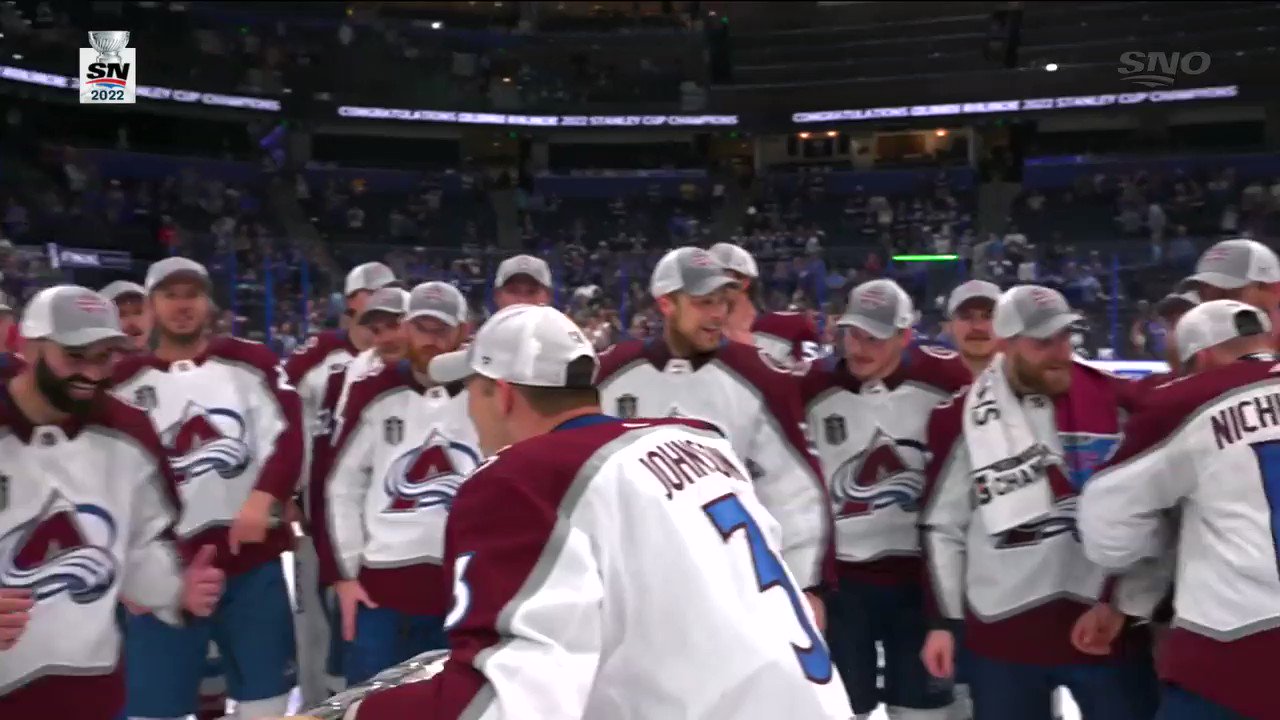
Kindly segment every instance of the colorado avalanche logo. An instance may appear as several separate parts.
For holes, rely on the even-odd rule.
[[[421,445],[403,454],[389,466],[384,481],[384,488],[391,501],[383,512],[392,513],[412,512],[420,509],[437,506],[450,507],[461,484],[480,464],[482,458],[475,449],[463,443],[450,440],[438,431],[433,431]]]
[[[38,603],[65,593],[74,602],[81,605],[91,603],[104,596],[114,584],[117,576],[117,563],[110,550],[117,537],[117,523],[105,509],[91,504],[73,504],[56,491],[46,503],[38,517],[17,527],[0,537],[0,587],[29,589]]]
[[[926,450],[922,444],[908,440],[897,440],[878,428],[866,448],[837,467],[831,479],[831,498],[838,518],[862,516],[890,506],[898,505],[906,512],[917,512],[925,481],[921,469],[925,463]]]
[[[251,459],[249,447],[245,440],[246,424],[240,414],[228,409],[203,407],[192,401],[187,405],[181,418],[164,433],[163,439],[172,452],[171,464],[181,484],[209,472],[215,472],[224,479],[236,477],[245,470]]]

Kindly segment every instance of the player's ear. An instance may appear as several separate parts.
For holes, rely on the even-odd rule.
[[[511,384],[501,380],[495,380],[495,388],[497,395],[498,405],[501,415],[505,416],[510,415],[516,400],[517,391]]]
[[[665,316],[669,316],[672,312],[675,306],[675,305],[672,293],[658,297],[656,300],[657,305],[661,313]]]
[[[901,337],[902,335],[902,346],[904,349],[911,343],[913,336],[913,328],[907,328],[902,330]]]

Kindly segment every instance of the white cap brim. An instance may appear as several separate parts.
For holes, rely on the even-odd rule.
[[[450,383],[464,380],[477,372],[471,365],[469,350],[459,350],[435,356],[430,362],[428,368],[428,373],[432,380],[438,383]]]

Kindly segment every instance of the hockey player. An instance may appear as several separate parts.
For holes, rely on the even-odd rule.
[[[542,259],[528,255],[516,255],[501,262],[496,270],[493,296],[495,305],[500,309],[515,304],[533,304],[546,305],[552,303],[553,279],[549,265]]]
[[[730,309],[725,325],[725,335],[735,341],[756,345],[779,363],[790,364],[813,360],[823,355],[824,351],[816,327],[804,312],[759,312],[758,307],[762,300],[757,282],[759,271],[754,257],[745,249],[730,243],[717,243],[710,248],[709,253],[728,270],[729,275],[737,281],[737,285],[729,289]]]
[[[0,290],[0,353],[18,353],[17,327],[14,316],[14,310],[6,294]]]
[[[122,329],[127,335],[129,341],[127,351],[133,353],[145,353],[150,351],[150,344],[154,322],[146,298],[145,290],[138,284],[127,281],[115,281],[105,286],[100,292],[102,296],[114,303],[119,313]]]
[[[1078,318],[1058,292],[1040,286],[1018,286],[1004,293],[996,307],[993,327],[1002,351],[968,390],[935,410],[930,420],[926,502],[921,518],[935,625],[921,650],[926,667],[939,679],[953,675],[956,647],[948,624],[962,618],[968,654],[966,672],[977,720],[1038,720],[1051,717],[1051,695],[1056,686],[1067,686],[1087,718],[1143,718],[1154,712],[1154,680],[1141,653],[1131,657],[1123,644],[1096,640],[1126,624],[1126,616],[1147,617],[1164,592],[1164,584],[1150,567],[1116,579],[1084,557],[1076,532],[1075,507],[1080,489],[1119,441],[1123,381],[1072,360],[1070,327]]]
[[[466,394],[459,383],[447,386],[432,383],[426,373],[431,358],[457,349],[467,336],[467,302],[454,285],[432,281],[413,288],[403,324],[410,341],[409,360],[393,364],[354,385],[338,426],[339,433],[326,474],[326,537],[316,537],[325,577],[332,577],[340,601],[343,638],[347,642],[343,666],[348,682],[354,684],[419,653],[445,646],[443,623],[449,604],[449,582],[442,569],[445,520],[459,485],[482,460],[474,430],[466,411]]]
[[[105,393],[118,353],[127,342],[114,307],[102,296],[79,286],[59,285],[42,291],[29,301],[21,326],[31,364],[6,363],[16,374],[0,385],[0,453],[5,458],[0,474],[0,717],[72,720],[114,720],[125,706],[117,606],[125,598],[168,622],[179,622],[183,611],[202,617],[212,612],[222,589],[222,573],[212,566],[214,548],[204,546],[185,570],[172,530],[180,515],[175,480],[156,432],[142,411]]]
[[[201,264],[178,256],[153,263],[144,282],[157,323],[158,341],[154,354],[130,358],[118,368],[115,394],[147,409],[169,452],[185,507],[177,535],[187,544],[213,544],[217,549],[217,564],[228,576],[226,593],[212,618],[173,629],[149,615],[130,617],[127,634],[128,702],[131,717],[172,718],[194,713],[209,639],[219,644],[230,695],[238,701],[238,716],[246,720],[278,714],[284,709],[296,675],[292,613],[279,557],[292,543],[292,531],[281,519],[284,503],[291,501],[301,467],[302,429],[298,397],[272,353],[261,344],[205,334],[209,304],[209,274]]]
[[[144,288],[136,283],[122,280],[111,282],[100,291],[102,295],[115,304],[120,316],[122,329],[129,337],[125,352],[130,355],[150,353],[154,321]],[[226,685],[220,658],[215,644],[211,642],[199,692],[200,696],[197,717],[201,720],[215,720],[226,714]]]
[[[996,342],[992,326],[994,309],[1002,291],[995,283],[979,280],[971,280],[957,286],[948,297],[946,308],[947,312],[946,330],[971,374],[975,377],[985,370],[996,353]]]
[[[831,504],[834,509],[838,587],[828,599],[828,642],[858,718],[867,718],[882,701],[898,720],[946,719],[952,688],[932,677],[923,667],[919,654],[927,629],[922,601],[918,519],[926,457],[925,432],[931,409],[970,382],[969,370],[954,350],[911,344],[914,309],[909,296],[892,280],[870,280],[850,292],[846,313],[837,321],[843,330],[843,357],[818,360],[801,379],[807,421],[822,462]],[[878,644],[884,648],[884,690],[877,689]]]
[[[1269,318],[1257,308],[1234,300],[1208,301],[1187,312],[1177,324],[1179,358],[1193,374],[1152,390],[1147,407],[1133,418],[1116,457],[1089,482],[1080,499],[1080,529],[1086,555],[1103,566],[1121,570],[1171,551],[1165,518],[1177,507],[1175,618],[1160,650],[1159,671],[1164,684],[1159,720],[1275,720],[1280,714],[1275,694],[1273,660],[1280,652],[1280,433],[1280,370]]]
[[[346,713],[357,720],[454,719],[460,718],[566,720],[593,718],[739,720],[744,717],[846,720],[851,715],[840,681],[796,581],[780,559],[779,525],[755,497],[747,469],[724,438],[706,423],[687,419],[623,420],[603,415],[592,381],[598,363],[590,344],[571,320],[552,308],[517,305],[498,312],[479,331],[469,351],[436,357],[429,372],[440,381],[467,380],[468,404],[483,450],[495,454],[460,489],[446,528],[446,569],[453,577],[454,603],[449,615],[451,657],[438,677],[372,694]]]
[[[289,381],[298,391],[307,432],[304,441],[304,458],[301,482],[303,510],[309,506],[306,492],[315,455],[327,450],[330,438],[331,410],[324,402],[330,377],[335,374],[339,377],[354,357],[372,345],[368,330],[354,321],[374,292],[397,282],[394,272],[382,262],[370,262],[355,267],[345,276],[346,328],[314,335],[283,364]],[[298,645],[299,685],[304,706],[313,706],[344,686],[338,664],[341,647],[334,639],[336,634],[330,624],[331,604],[319,581],[319,568],[312,539],[305,535],[299,538],[294,552],[298,611],[295,621]]]
[[[1259,242],[1247,239],[1234,239],[1219,242],[1204,252],[1198,260],[1195,274],[1190,278],[1198,283],[1199,297],[1203,300],[1234,299],[1257,307],[1268,314],[1275,332],[1280,332],[1280,259],[1273,250]]]
[[[707,252],[696,248],[681,248],[668,252],[655,266],[650,289],[665,319],[664,336],[648,341],[627,341],[614,346],[603,354],[599,385],[603,405],[623,417],[693,417],[717,426],[752,470],[758,496],[783,527],[783,558],[806,591],[816,589],[829,579],[831,521],[820,471],[804,436],[802,408],[795,377],[789,367],[775,362],[753,346],[724,340],[723,327],[729,309],[726,289],[735,282]],[[821,603],[816,592],[809,596],[819,610]]]

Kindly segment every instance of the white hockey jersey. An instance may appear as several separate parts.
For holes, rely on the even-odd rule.
[[[682,420],[617,421],[600,415],[574,418],[549,434],[507,447],[476,471],[459,492],[446,532],[446,568],[454,579],[454,605],[448,617],[451,657],[437,677],[368,696],[347,715],[362,720],[457,720],[580,720],[584,718],[625,718],[632,720],[852,719],[847,696],[798,583],[780,560],[779,526],[756,498],[746,468],[723,438],[705,423]]]
[[[332,416],[335,421],[342,417],[352,386],[358,381],[375,375],[382,371],[386,364],[378,354],[375,348],[368,348],[355,356],[346,366],[340,392],[332,410]],[[331,439],[336,439],[336,431],[332,434]]]
[[[326,518],[323,537],[316,535],[325,579],[359,579],[372,600],[381,606],[423,615],[444,615],[449,606],[449,584],[442,573],[445,523],[459,487],[482,460],[475,429],[468,416],[466,391],[459,386],[426,388],[416,381],[408,362],[400,362],[352,385],[325,477]]]
[[[1005,661],[1049,665],[1105,662],[1106,657],[1082,654],[1070,642],[1071,629],[1079,616],[1099,600],[1108,600],[1127,616],[1148,617],[1167,589],[1167,570],[1150,564],[1118,578],[1085,557],[1075,521],[1079,491],[1117,447],[1130,385],[1125,381],[1075,362],[1069,393],[1053,398],[1033,394],[1020,399],[1033,436],[1047,448],[1056,462],[1046,468],[1055,508],[1050,516],[994,535],[975,511],[978,495],[963,429],[964,395],[934,410],[928,432],[931,459],[927,471],[926,503],[921,513],[922,543],[931,582],[926,595],[935,613],[934,621],[965,619],[965,642],[976,653]]]
[[[927,458],[926,429],[932,409],[970,382],[970,372],[955,352],[945,348],[912,346],[904,352],[899,367],[886,379],[859,383],[842,359],[826,358],[812,364],[801,378],[801,390],[806,408],[806,419],[823,468],[835,519],[837,573],[869,582],[919,583],[921,579],[918,518],[924,487],[924,474]]]
[[[1275,692],[1275,659],[1280,656],[1280,365],[1273,356],[1240,362],[1174,381],[1150,391],[1145,409],[1132,419],[1117,456],[1086,485],[1080,500],[1079,521],[1085,553],[1106,568],[1126,569],[1141,561],[1168,556],[1174,551],[1169,511],[1177,507],[1176,549],[1177,567],[1172,628],[1160,652],[1161,678],[1249,718],[1280,719],[1280,705]]]
[[[706,421],[719,429],[751,470],[759,498],[783,527],[783,557],[788,567],[807,590],[832,579],[831,517],[819,466],[806,438],[797,378],[790,367],[777,363],[751,345],[729,342],[712,354],[691,360],[672,357],[665,343],[660,339],[647,342],[628,341],[601,353],[598,385],[604,410],[622,417],[686,417]]]
[[[304,437],[304,459],[302,473],[302,482],[309,476],[313,438],[328,433],[330,420],[323,405],[329,377],[333,372],[345,369],[358,352],[345,331],[330,331],[312,337],[289,357],[284,366],[287,378],[297,391],[301,405],[302,418],[306,426]]]
[[[219,567],[234,575],[272,560],[292,545],[292,531],[283,523],[272,529],[266,542],[243,547],[234,557],[226,547],[227,530],[253,489],[266,491],[283,503],[291,500],[300,475],[302,455],[302,425],[299,398],[273,354],[261,344],[230,338],[215,338],[201,355],[190,361],[165,362],[149,355],[122,362],[113,393],[146,409],[169,452],[185,508],[177,533],[184,542],[217,545]]]
[[[31,590],[36,601],[27,629],[14,647],[0,653],[0,718],[109,718],[123,708],[124,686],[119,667],[122,640],[116,615],[121,598],[152,609],[167,621],[176,622],[180,612],[182,562],[172,529],[180,517],[175,483],[154,429],[141,411],[106,395],[87,418],[58,425],[32,426],[0,383],[0,535],[0,587]],[[90,704],[95,710],[68,708],[68,696]]]

